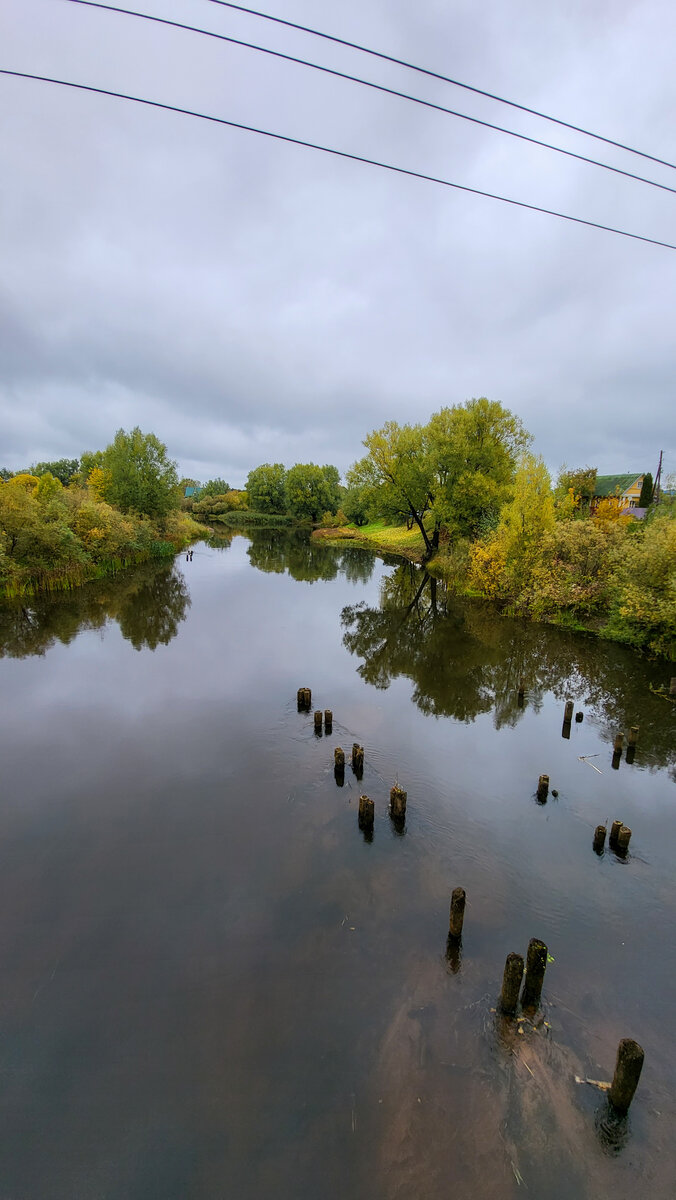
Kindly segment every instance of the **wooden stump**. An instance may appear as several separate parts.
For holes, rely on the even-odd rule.
[[[332,720],[333,716],[332,711],[327,709],[324,713],[324,720],[325,730],[327,734],[331,733],[332,729]]]
[[[608,1097],[609,1101],[618,1112],[624,1113],[628,1111],[639,1081],[644,1059],[644,1052],[641,1046],[632,1039],[622,1039],[619,1044],[614,1075]]]
[[[359,799],[359,827],[366,830],[373,829],[375,812],[375,808],[374,801],[365,795],[361,795]]]
[[[549,776],[546,774],[542,774],[539,778],[537,790],[537,798],[540,803],[544,803],[547,799],[549,788]]]
[[[604,849],[606,835],[607,831],[605,825],[600,825],[596,827],[593,842],[593,849],[598,854],[602,853]]]
[[[522,981],[524,966],[524,960],[519,954],[511,953],[507,956],[504,970],[502,990],[499,1002],[499,1007],[502,1012],[508,1015],[514,1014],[517,1006],[519,993]]]
[[[547,962],[548,949],[546,945],[540,939],[531,939],[527,952],[526,971],[522,996],[522,1008],[536,1009],[539,1005]]]
[[[402,821],[406,818],[407,792],[395,785],[390,792],[390,814],[395,821]]]
[[[461,938],[464,919],[466,900],[466,894],[463,888],[457,886],[452,892],[450,908],[449,927],[449,937],[456,940]]]

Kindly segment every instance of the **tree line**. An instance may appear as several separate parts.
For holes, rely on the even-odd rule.
[[[181,491],[176,466],[157,437],[135,428],[129,433],[119,429],[111,443],[102,451],[84,452],[80,458],[38,463],[28,470],[15,473],[2,469],[0,488],[0,594],[9,597],[44,590],[67,588],[133,564],[173,554],[199,534],[199,527],[180,509]]]

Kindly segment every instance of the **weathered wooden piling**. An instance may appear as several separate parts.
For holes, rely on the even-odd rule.
[[[337,771],[344,771],[345,765],[345,755],[343,750],[340,746],[334,749],[334,769]]]
[[[612,822],[609,837],[609,843],[612,848],[617,844],[619,832],[623,826],[623,820],[616,820]]]
[[[394,821],[404,821],[406,814],[407,796],[407,792],[403,790],[397,784],[390,790],[390,814]]]
[[[537,799],[540,803],[544,803],[547,799],[549,788],[549,776],[546,774],[541,774],[539,778],[537,790]]]
[[[584,714],[582,711],[578,711],[575,715],[575,719],[576,723],[580,723],[582,722],[584,718]]]
[[[601,854],[604,850],[605,840],[607,832],[606,826],[602,825],[598,825],[595,830],[593,842],[593,849],[597,854]]]
[[[569,723],[572,721],[574,708],[574,702],[570,700],[565,703],[564,717],[564,721]]]
[[[617,754],[617,753],[621,754],[622,753],[624,737],[623,733],[619,733],[615,736],[614,743],[614,753]]]
[[[644,1049],[632,1039],[622,1039],[619,1044],[614,1075],[608,1097],[611,1104],[619,1113],[627,1113],[638,1084],[644,1060]]]
[[[327,734],[331,733],[332,729],[332,724],[333,716],[332,711],[328,709],[324,711],[324,722],[325,730]]]
[[[314,728],[316,733],[322,733],[323,715],[320,709],[314,712]]]
[[[628,738],[628,747],[631,748],[635,747],[637,742],[639,731],[639,726],[632,726],[629,731]]]
[[[466,895],[465,890],[461,887],[456,887],[453,891],[451,897],[449,924],[449,937],[456,940],[461,939],[466,902]]]
[[[375,809],[374,801],[365,795],[361,795],[359,799],[359,824],[360,828],[368,830],[373,828],[374,823]]]
[[[521,1001],[524,1009],[535,1009],[539,1004],[547,963],[548,948],[540,939],[535,938],[530,940],[527,955],[525,977]]]
[[[499,1002],[499,1008],[504,1014],[511,1015],[515,1013],[524,970],[524,961],[521,955],[511,952],[507,957],[504,971],[502,989]]]
[[[617,848],[622,853],[626,853],[632,834],[631,829],[623,824],[620,829],[617,836]]]
[[[309,711],[311,704],[311,689],[307,688],[299,688],[297,695],[298,711]]]
[[[628,745],[625,755],[625,760],[627,764],[632,765],[635,759],[636,750],[634,745]]]
[[[359,780],[363,776],[364,761],[364,748],[357,743],[354,742],[352,750],[352,769]]]

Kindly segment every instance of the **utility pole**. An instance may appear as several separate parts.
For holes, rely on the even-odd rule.
[[[660,501],[660,492],[663,452],[661,449],[659,457],[659,461],[653,488],[653,503],[658,504]]]

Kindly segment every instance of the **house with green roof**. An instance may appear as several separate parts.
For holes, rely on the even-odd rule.
[[[602,475],[597,475],[591,507],[593,512],[600,499],[616,500],[621,511],[637,509],[645,473],[624,473],[626,474]]]

